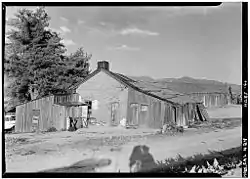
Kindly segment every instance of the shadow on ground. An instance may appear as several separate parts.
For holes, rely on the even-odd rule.
[[[92,159],[88,159],[82,160],[72,165],[64,167],[52,169],[42,171],[40,172],[47,173],[81,173],[96,172],[97,169],[103,167],[109,166],[111,164],[111,160],[109,159],[98,159],[90,158]]]
[[[228,163],[237,163],[242,157],[242,147],[237,147],[222,151],[211,151],[207,154],[197,154],[193,156],[185,158],[178,154],[176,158],[169,158],[164,161],[155,161],[153,155],[149,151],[149,147],[145,145],[136,145],[133,149],[129,159],[129,163],[130,173],[157,173],[182,174],[185,170],[186,167],[189,171],[194,165],[199,166],[207,166],[207,161],[212,164],[215,158],[216,158],[220,165],[224,165]],[[96,159],[88,159],[82,160],[72,165],[64,167],[46,170],[38,173],[93,173],[98,172],[98,168],[105,167],[110,165],[112,161],[109,159]],[[218,177],[221,175],[215,174],[196,174],[199,176],[213,176]],[[186,176],[187,174],[183,174]]]
[[[133,148],[132,153],[129,159],[129,164],[130,172],[138,172],[144,170],[142,171],[146,171],[156,167],[157,166],[154,159],[152,154],[149,153],[149,147],[148,147],[144,145],[138,145]]]
[[[146,171],[142,169],[142,171],[146,172],[161,173],[177,173],[184,172],[186,167],[189,171],[194,165],[199,166],[206,166],[208,162],[212,164],[215,158],[216,158],[220,165],[224,165],[229,163],[231,164],[232,163],[237,164],[242,158],[242,147],[235,147],[237,148],[232,148],[227,150],[221,151],[211,151],[210,150],[208,154],[197,154],[193,156],[185,158],[178,154],[176,158],[169,158],[164,161],[157,161],[156,167]]]

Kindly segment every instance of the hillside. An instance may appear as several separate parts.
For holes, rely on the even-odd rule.
[[[202,92],[222,92],[227,93],[228,91],[228,87],[231,86],[232,88],[233,93],[237,94],[241,93],[241,87],[240,85],[232,84],[228,84],[218,81],[214,80],[202,79],[195,79],[190,77],[174,78],[154,79],[150,77],[144,76],[142,77],[130,77],[136,80],[141,80],[154,82],[155,84],[159,84],[164,86],[171,90],[176,91],[182,93]]]

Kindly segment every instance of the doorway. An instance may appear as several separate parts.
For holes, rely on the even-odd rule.
[[[131,118],[130,125],[138,125],[139,123],[139,105],[137,104],[132,104],[130,105],[131,113]]]
[[[173,113],[172,111],[173,120],[176,125],[177,121],[177,111],[176,107],[173,106],[172,109]]]
[[[33,109],[32,112],[32,131],[38,131],[39,130],[39,126],[40,114],[40,109]]]
[[[117,126],[119,123],[119,103],[117,102],[113,102],[115,103],[111,103],[111,125]]]

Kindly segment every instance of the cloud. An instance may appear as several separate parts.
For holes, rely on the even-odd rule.
[[[106,26],[106,23],[104,22],[100,22],[98,23],[102,26]]]
[[[78,19],[77,23],[78,25],[83,24],[86,22],[80,19]]]
[[[165,8],[165,12],[169,12],[168,16],[181,16],[191,14],[201,14],[205,15],[209,13],[211,13],[217,10],[220,10],[226,5],[222,4],[218,6],[190,6],[186,7],[184,6],[168,7],[162,8],[160,9],[164,11]]]
[[[70,33],[72,31],[70,29],[65,26],[61,26],[60,28],[63,33]]]
[[[60,17],[61,20],[67,22],[68,22],[68,19],[64,17]]]
[[[73,40],[69,39],[63,39],[61,42],[66,46],[76,45],[76,44]]]
[[[53,32],[55,32],[63,36],[68,32],[71,32],[71,30],[66,27],[62,26],[61,28],[60,26],[60,29],[49,27],[48,29],[52,31]]]
[[[108,50],[117,50],[132,51],[137,51],[141,49],[137,47],[130,47],[124,44],[122,45],[120,45],[112,47],[108,47]]]
[[[117,29],[111,24],[102,22],[98,22],[99,26],[98,25],[90,26],[85,26],[85,27],[89,33],[92,33],[102,35],[108,37],[112,37],[121,35],[124,36],[132,35],[143,36],[156,36],[161,35],[157,32],[150,31],[148,30],[144,30],[134,27],[128,27],[121,29]]]
[[[147,30],[142,30],[135,27],[131,28],[126,28],[121,30],[120,33],[122,35],[136,35],[151,36],[158,36],[159,34],[158,32],[154,32]]]
[[[51,32],[55,32],[61,34],[63,33],[62,30],[50,27],[45,29],[48,30],[46,29],[53,31]]]

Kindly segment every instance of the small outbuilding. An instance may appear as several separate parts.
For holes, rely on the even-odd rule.
[[[168,82],[163,82],[162,84],[167,87],[168,87],[168,89],[182,93],[192,98],[194,98],[203,103],[205,107],[216,107],[223,106],[227,105],[231,103],[230,98],[228,91],[227,86],[223,85],[215,84],[192,83],[186,82],[174,81],[170,81]]]
[[[83,100],[79,94],[68,94],[60,95],[50,95],[36,99],[27,103],[16,106],[16,121],[15,132],[30,132],[39,130],[40,131],[46,131],[50,128],[54,127],[58,130],[65,130],[67,127],[67,120],[70,116],[70,118],[75,118],[82,117],[85,112],[86,115],[87,106],[86,102]],[[81,120],[79,120],[78,126],[81,125]]]
[[[214,107],[225,106],[231,103],[230,102],[230,101],[228,93],[224,92],[213,91],[211,92],[203,92],[189,93],[188,95],[192,97],[194,97],[202,101],[205,107]]]

